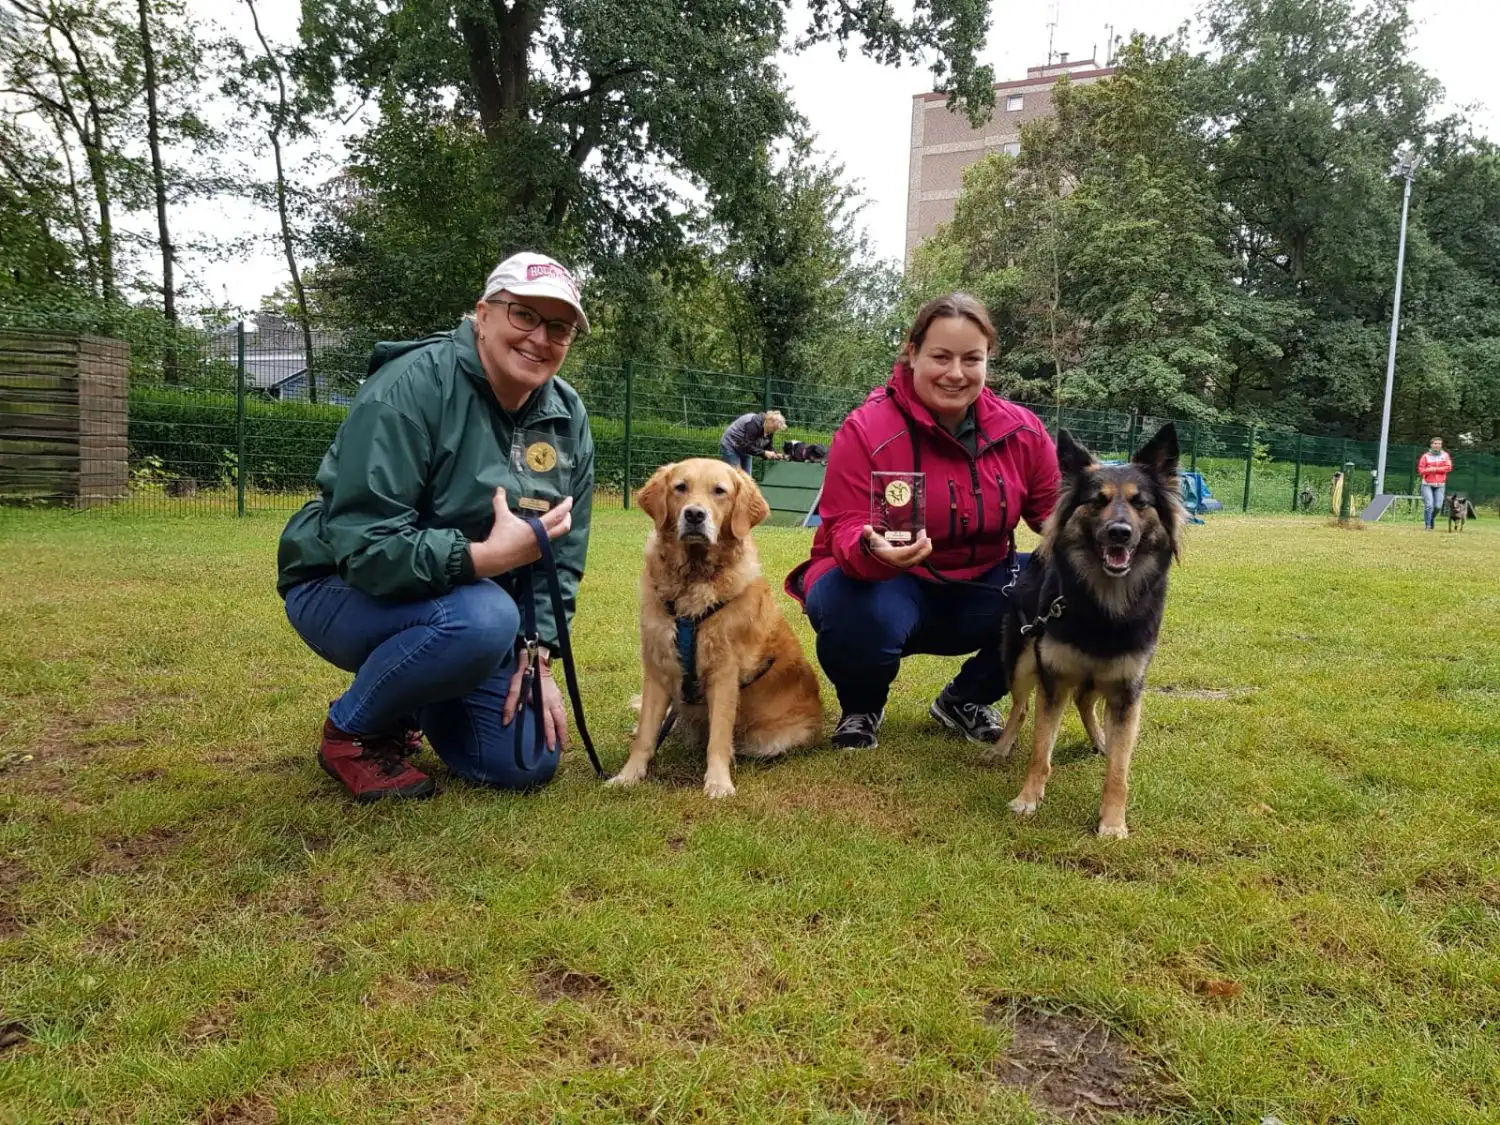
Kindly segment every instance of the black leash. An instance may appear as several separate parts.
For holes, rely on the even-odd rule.
[[[539,519],[532,517],[527,519],[538,544],[541,555],[540,563],[546,578],[558,634],[558,650],[553,659],[561,661],[574,717],[580,738],[596,773],[601,779],[608,776],[601,763],[587,729],[557,569],[549,538]],[[532,566],[522,569],[520,588],[524,646],[529,658],[527,668],[523,675],[520,710],[525,708],[528,695],[535,714],[536,745],[538,758],[547,751],[543,710],[540,667],[538,658],[540,642],[537,632]],[[518,736],[515,741],[516,763],[519,769],[528,772],[536,768],[537,762],[526,763],[522,739]]]

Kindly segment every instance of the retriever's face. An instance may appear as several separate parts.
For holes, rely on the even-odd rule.
[[[749,474],[716,459],[696,458],[664,466],[638,491],[638,504],[654,521],[660,533],[676,539],[686,546],[710,547],[725,541],[742,539],[769,515],[769,507]]]

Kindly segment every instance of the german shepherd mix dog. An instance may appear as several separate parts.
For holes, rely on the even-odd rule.
[[[1454,494],[1448,499],[1449,511],[1449,528],[1450,532],[1463,530],[1469,511],[1469,499],[1462,494]]]
[[[1130,759],[1138,734],[1145,678],[1157,641],[1167,595],[1169,567],[1177,556],[1185,518],[1177,472],[1179,447],[1174,425],[1167,424],[1126,465],[1102,467],[1065,429],[1058,433],[1057,447],[1062,483],[1057,503],[1027,569],[1018,579],[1002,645],[1011,676],[1012,709],[1000,740],[983,758],[991,763],[1009,757],[1035,690],[1038,700],[1032,756],[1023,789],[1010,806],[1016,814],[1031,815],[1039,808],[1050,773],[1052,751],[1066,704],[1075,701],[1092,744],[1108,758],[1098,834],[1103,837],[1126,838],[1125,815]],[[1107,708],[1102,732],[1094,711],[1101,698]]]

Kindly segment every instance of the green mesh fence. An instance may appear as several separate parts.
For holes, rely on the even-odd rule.
[[[265,313],[249,324],[172,330],[134,310],[111,319],[25,316],[0,307],[0,502],[130,507],[188,512],[294,509],[311,495],[316,471],[363,377],[371,340],[342,333],[311,333]],[[569,364],[562,375],[578,389],[590,412],[596,442],[599,489],[623,500],[661,464],[691,456],[716,456],[722,429],[740,414],[775,407],[789,418],[789,438],[827,443],[846,414],[864,400],[869,388],[786,381],[688,368],[628,363],[620,366]],[[1225,512],[1330,512],[1333,475],[1349,462],[1355,505],[1372,496],[1377,443],[1306,434],[1280,427],[1177,421],[1184,468],[1198,471]],[[1168,418],[1053,405],[1031,405],[1052,432],[1064,426],[1103,459],[1125,459]],[[1500,458],[1457,448],[1449,488],[1492,510],[1500,499]],[[113,384],[121,393],[88,391],[91,359],[64,362],[69,340],[105,337],[128,344],[128,361]],[[1424,447],[1396,445],[1388,452],[1387,491],[1405,496],[1417,494],[1416,462]],[[1420,519],[1420,505],[1402,501],[1385,518]]]

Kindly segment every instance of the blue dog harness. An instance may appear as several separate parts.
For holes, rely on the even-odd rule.
[[[666,612],[674,618],[677,657],[682,676],[681,694],[684,705],[697,705],[704,702],[704,695],[697,669],[697,640],[699,627],[728,603],[717,603],[695,615],[678,615],[674,601],[663,602]],[[677,718],[675,709],[669,708],[659,729],[656,744],[658,749],[673,729]],[[739,686],[743,690],[762,678],[774,665],[775,657],[768,657],[764,664]]]
[[[682,696],[684,703],[695,705],[703,702],[702,686],[697,673],[696,651],[698,627],[721,609],[726,603],[716,603],[698,614],[689,616],[677,614],[674,602],[667,600],[664,604],[667,611],[674,619],[677,656],[682,675]]]

